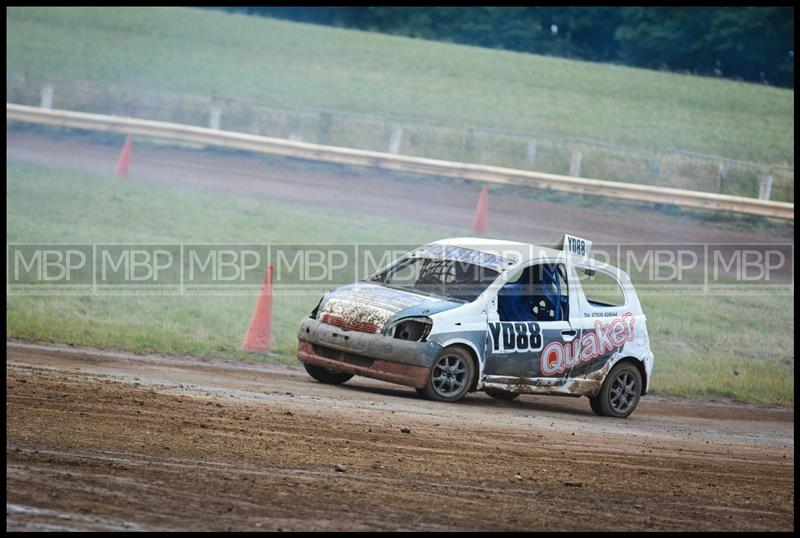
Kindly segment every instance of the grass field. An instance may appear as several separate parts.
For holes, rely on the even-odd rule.
[[[454,122],[593,139],[656,150],[671,147],[774,165],[794,164],[794,91],[751,84],[546,57],[310,25],[197,9],[7,8],[7,71],[77,81],[135,86],[157,90],[248,99],[283,105],[308,105],[381,114],[409,115]]]
[[[393,242],[401,235],[413,244],[463,234],[465,230],[447,229],[301,208],[240,197],[193,192],[90,176],[7,162],[7,242],[80,243],[110,242],[157,243],[182,242],[284,243],[297,242]],[[654,393],[690,396],[721,396],[768,403],[792,404],[794,396],[793,316],[792,296],[671,296],[642,297],[656,362],[653,386]],[[40,297],[8,295],[7,331],[10,338],[62,342],[124,350],[295,362],[295,331],[300,319],[314,307],[319,296],[280,295],[275,295],[274,357],[265,358],[238,351],[255,303],[255,296],[109,296]],[[742,323],[742,312],[748,312],[747,323]]]

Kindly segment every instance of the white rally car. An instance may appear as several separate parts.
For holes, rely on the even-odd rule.
[[[589,397],[592,410],[600,415],[624,418],[631,414],[648,389],[654,360],[640,303],[627,273],[589,257],[592,242],[566,234],[558,247],[550,248],[515,242],[474,238],[457,238],[433,242],[413,250],[365,280],[329,291],[299,327],[298,357],[314,380],[336,385],[358,375],[415,387],[419,394],[434,400],[453,402],[478,389],[498,399],[511,400],[523,393]]]

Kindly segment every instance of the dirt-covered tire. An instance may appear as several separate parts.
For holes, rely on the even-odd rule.
[[[597,396],[589,398],[590,406],[593,412],[597,415],[602,416],[602,410],[601,412],[599,393]]]
[[[597,415],[619,418],[626,418],[633,412],[638,404],[643,387],[641,374],[638,368],[630,362],[623,362],[614,366],[606,377],[598,394],[590,399],[591,408]]]
[[[347,381],[353,377],[353,374],[346,373],[328,369],[312,364],[304,363],[304,367],[310,376],[321,383],[338,385]]]
[[[518,393],[495,389],[485,389],[486,394],[495,399],[506,401],[511,401],[515,399],[521,395]]]
[[[455,402],[464,397],[470,389],[476,374],[475,367],[470,353],[460,346],[451,346],[442,350],[431,367],[428,382],[422,391],[425,397],[432,400],[447,402]]]

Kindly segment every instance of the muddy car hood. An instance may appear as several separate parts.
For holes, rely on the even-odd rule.
[[[324,320],[326,315],[339,317],[350,323],[375,325],[379,331],[389,322],[408,316],[426,316],[461,306],[461,303],[440,298],[413,293],[380,285],[365,283],[359,283],[341,287],[327,293],[321,302],[317,317]]]

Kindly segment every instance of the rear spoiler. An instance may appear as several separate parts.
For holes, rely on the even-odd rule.
[[[560,242],[554,247],[558,250],[563,250],[566,254],[570,254],[582,257],[589,257],[591,249],[592,242],[588,240],[567,234],[564,234]]]

